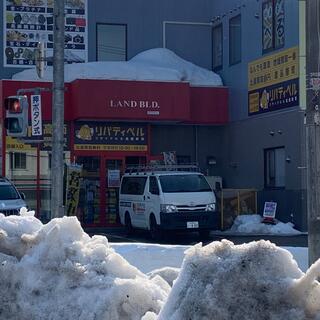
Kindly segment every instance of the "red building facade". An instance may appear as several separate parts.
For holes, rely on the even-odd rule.
[[[191,128],[205,127],[209,128],[223,125],[228,122],[228,89],[224,87],[193,87],[183,82],[161,82],[106,80],[76,80],[65,85],[65,158],[66,164],[74,163],[82,165],[82,176],[77,207],[75,213],[84,226],[98,226],[115,225],[118,221],[117,195],[119,179],[126,166],[134,164],[144,164],[162,157],[161,152],[173,151],[177,148],[168,138],[167,128],[174,130],[179,135],[187,135]],[[42,105],[43,135],[37,142],[30,134],[23,141],[7,136],[3,124],[5,109],[2,113],[2,174],[12,179],[15,184],[26,193],[28,206],[36,211],[36,215],[44,221],[50,219],[50,192],[51,162],[51,135],[52,95],[50,91],[41,91]],[[3,80],[0,85],[1,102],[6,96],[15,95],[19,89],[46,88],[50,89],[52,84],[48,82],[38,82]],[[158,150],[157,146],[162,139],[166,139],[166,150]],[[202,152],[202,158],[210,155]],[[190,160],[200,160],[190,156]],[[209,143],[211,137],[207,137]]]

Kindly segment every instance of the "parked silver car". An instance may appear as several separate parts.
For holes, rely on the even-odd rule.
[[[24,202],[25,196],[22,192],[19,192],[12,182],[8,179],[4,177],[0,177],[0,213],[2,213],[7,216],[10,215],[17,215],[22,207],[27,207],[27,205],[25,201]]]

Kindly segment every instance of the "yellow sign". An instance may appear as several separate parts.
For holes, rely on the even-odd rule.
[[[101,151],[147,151],[147,145],[115,145],[97,144],[75,144],[74,146],[74,150],[82,150]]]
[[[290,80],[295,79],[299,77],[299,71],[298,64],[299,58],[298,54],[299,50],[297,46],[289,49],[270,55],[254,61],[248,64],[248,91],[250,91],[262,88],[273,85]]]
[[[75,216],[77,213],[77,209],[79,201],[80,187],[82,172],[82,167],[77,165],[68,165],[67,168],[67,175],[66,196],[66,215],[69,216]]]
[[[9,151],[32,151],[36,150],[36,148],[31,146],[30,144],[24,143],[15,138],[14,138],[10,136],[6,136],[6,150]]]

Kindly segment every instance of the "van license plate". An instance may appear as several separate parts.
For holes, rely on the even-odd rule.
[[[187,228],[199,228],[199,224],[198,221],[190,221],[192,222],[187,222]]]

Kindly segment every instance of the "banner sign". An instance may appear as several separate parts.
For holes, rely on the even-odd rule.
[[[298,56],[298,47],[294,47],[249,63],[248,68],[248,113],[249,115],[272,111],[287,107],[296,106],[299,104],[299,79]]]
[[[45,122],[44,127],[43,136],[43,140],[44,140],[42,145],[41,150],[47,151],[51,151],[52,147],[52,137],[53,133],[52,124],[51,122]],[[70,132],[69,125],[65,123],[64,126],[64,150],[70,150],[70,146],[69,142]]]
[[[41,96],[39,95],[31,95],[31,111],[32,131],[32,136],[42,136],[42,123],[41,104]]]
[[[163,152],[164,164],[167,165],[173,165],[177,164],[176,157],[176,152],[174,151],[170,151],[168,152]]]
[[[120,170],[110,170],[109,168],[108,173],[108,187],[119,187],[120,185]]]
[[[109,123],[103,122],[80,121],[75,123],[74,142],[74,150],[117,151],[148,151],[147,125],[142,125]]]
[[[262,49],[263,53],[276,49],[283,47],[285,42],[285,21],[284,23],[285,15],[285,9],[284,0],[265,0],[262,4]]]
[[[51,151],[52,147],[52,123],[48,121],[43,121],[43,125],[42,136],[32,136],[32,127],[33,126],[29,125],[28,130],[28,136],[23,138],[23,143],[20,138],[19,141],[17,139],[10,137],[6,136],[6,146],[7,150],[31,150],[39,144],[40,150],[43,151]],[[69,135],[69,125],[65,123],[64,126],[64,150],[66,151],[70,150]],[[38,142],[35,140],[39,140]]]
[[[263,215],[264,218],[270,218],[274,219],[276,214],[277,203],[275,202],[265,202],[264,206]]]
[[[285,9],[284,0],[275,0],[274,9],[275,30],[275,34],[274,45],[275,48],[280,48],[284,46],[285,40],[285,20],[284,22],[285,14]]]
[[[273,48],[273,32],[274,34],[273,27],[273,0],[267,0],[262,3],[262,36],[263,52],[265,52]]]
[[[75,216],[77,213],[77,209],[79,201],[80,186],[81,180],[82,166],[74,164],[70,165],[67,165],[66,186],[66,201],[65,210],[66,210],[65,214],[68,216]]]
[[[53,48],[53,6],[54,0],[3,0],[4,52],[4,67],[31,67],[35,65],[35,50],[39,42],[44,42],[46,50],[47,64],[52,66]],[[67,63],[82,62],[87,62],[88,57],[87,34],[87,0],[65,0],[65,59]]]

